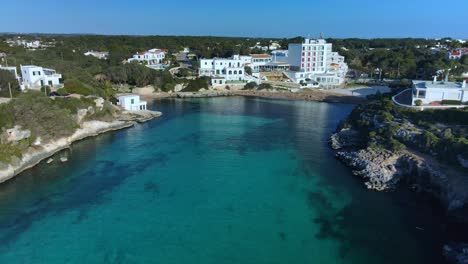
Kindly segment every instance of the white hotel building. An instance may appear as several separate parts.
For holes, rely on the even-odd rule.
[[[251,61],[251,56],[246,56],[235,55],[230,58],[223,58],[201,59],[200,62],[199,75],[212,77],[212,86],[219,86],[226,85],[227,82],[242,82],[246,80],[246,78],[244,70],[244,66]]]
[[[288,53],[288,61],[291,68],[291,72],[287,72],[290,78],[297,83],[315,83],[323,87],[337,86],[344,83],[346,74],[348,70],[348,66],[344,61],[344,57],[335,52],[332,51],[332,44],[327,42],[323,39],[305,39],[305,42],[300,44],[289,44]]]

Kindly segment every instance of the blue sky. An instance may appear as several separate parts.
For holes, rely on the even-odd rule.
[[[228,1],[201,0],[191,1],[169,0],[74,0],[17,0],[11,1],[1,0],[0,32],[77,33],[148,35],[205,35],[228,36],[273,37],[315,36],[324,31],[326,37],[357,37],[364,38],[387,37],[422,37],[427,38],[448,37],[468,39],[468,21],[466,13],[468,9],[468,0],[447,0],[443,1],[427,0],[298,0],[275,1],[235,0]]]

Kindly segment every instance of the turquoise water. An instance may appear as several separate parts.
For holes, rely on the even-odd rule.
[[[326,144],[327,138],[337,124],[353,110],[351,105],[257,99],[240,97],[191,100],[167,100],[155,102],[151,107],[166,113],[162,118],[126,130],[111,133],[77,143],[67,153],[71,160],[67,163],[41,164],[0,187],[0,263],[441,263],[439,225],[428,204],[407,193],[376,193],[365,190],[360,180],[353,177],[349,169],[336,160]]]

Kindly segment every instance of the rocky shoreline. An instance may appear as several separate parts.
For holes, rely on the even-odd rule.
[[[401,184],[407,184],[412,190],[434,196],[446,210],[447,219],[451,222],[462,225],[468,225],[468,193],[465,188],[468,184],[468,177],[441,164],[432,157],[422,154],[410,149],[399,151],[391,151],[384,149],[373,149],[369,147],[365,147],[358,132],[351,129],[341,129],[331,136],[329,141],[330,145],[336,152],[336,157],[353,170],[353,174],[363,179],[366,186],[369,190],[388,191],[395,189]],[[468,244],[455,243],[444,247],[443,253],[451,263],[468,263]]]
[[[339,94],[328,93],[321,91],[314,91],[294,92],[272,89],[270,90],[222,90],[218,91],[214,90],[207,91],[193,92],[158,93],[141,95],[145,100],[149,100],[167,98],[202,98],[217,97],[234,96],[257,97],[277,99],[300,100],[336,103],[342,103],[359,104],[365,102],[365,98],[354,96],[350,96]]]
[[[69,148],[73,143],[84,139],[90,137],[112,131],[128,128],[133,126],[137,123],[148,121],[162,115],[162,113],[153,111],[141,111],[135,112],[123,111],[116,119],[115,121],[110,122],[98,121],[94,120],[81,122],[80,127],[71,136],[58,139],[42,144],[36,144],[28,149],[26,153],[24,153],[21,159],[16,160],[11,164],[6,165],[6,167],[0,169],[0,184],[16,176],[22,172],[40,163],[40,162],[49,158],[61,150]]]

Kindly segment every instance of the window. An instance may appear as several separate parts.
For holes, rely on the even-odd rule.
[[[133,105],[135,103],[133,98],[132,100],[131,98],[131,104]]]
[[[231,70],[227,73],[230,75],[232,75],[232,71]]]
[[[242,71],[239,71],[239,74],[242,74]]]

